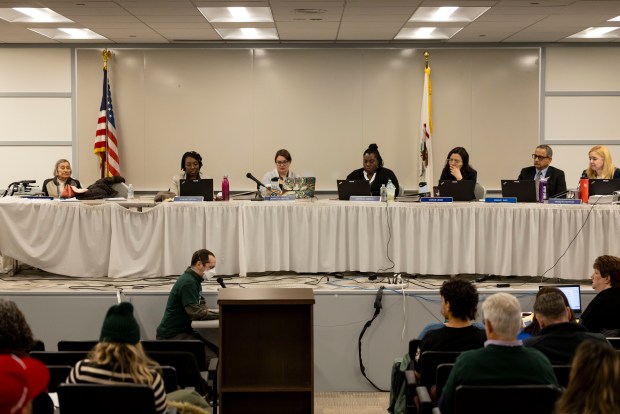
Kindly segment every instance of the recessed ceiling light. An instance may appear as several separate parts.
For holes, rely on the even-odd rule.
[[[100,34],[94,32],[89,29],[77,28],[28,28],[30,30],[55,40],[108,40],[104,36],[98,35]]]
[[[36,8],[19,7],[15,8],[0,8],[0,18],[7,21],[15,23],[73,23],[73,21],[55,12],[48,8]]]
[[[472,22],[489,9],[489,7],[419,7],[408,21],[411,22]]]
[[[434,18],[438,21],[444,21],[450,17],[458,8],[459,7],[439,7],[435,13],[434,14]]]
[[[225,40],[279,40],[278,34],[275,28],[215,28],[218,34]]]
[[[608,20],[609,21],[620,21],[620,16],[617,16],[613,18]]]
[[[448,40],[462,29],[462,27],[451,28],[439,27],[417,27],[413,28],[409,27],[405,27],[396,35],[394,39],[399,40]]]
[[[567,39],[577,39],[581,38],[586,39],[594,39],[601,38],[599,39],[619,38],[620,36],[616,33],[610,33],[620,29],[620,27],[591,27],[582,31],[567,37]]]
[[[273,22],[271,10],[269,7],[198,7],[198,9],[209,22],[214,23],[254,22]]]

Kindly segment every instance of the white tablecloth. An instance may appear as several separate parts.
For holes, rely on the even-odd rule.
[[[0,202],[0,253],[51,272],[73,276],[96,277],[154,276],[179,274],[188,266],[193,251],[205,247],[216,253],[218,274],[244,274],[249,272],[292,271],[307,273],[343,271],[375,271],[391,268],[396,272],[442,275],[459,273],[531,276],[540,276],[563,255],[574,237],[574,242],[556,266],[544,276],[568,279],[584,279],[590,276],[593,259],[602,254],[620,255],[620,207],[616,206],[457,203],[443,204],[347,202],[328,200],[313,202],[261,202],[240,201],[205,203],[164,203],[145,212],[130,211],[113,203],[91,206],[79,203],[3,198]]]

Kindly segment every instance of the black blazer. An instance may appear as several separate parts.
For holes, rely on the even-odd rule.
[[[375,196],[380,195],[380,189],[383,184],[387,185],[388,180],[391,180],[396,188],[396,196],[398,196],[400,188],[398,181],[393,171],[389,169],[383,167],[379,167],[376,172],[376,177],[373,181],[370,186],[371,194]],[[364,180],[363,168],[352,171],[347,177],[347,180]]]
[[[552,198],[561,193],[566,192],[567,188],[566,186],[565,175],[563,171],[552,166],[549,166],[546,174],[547,182],[547,190],[548,198]],[[517,180],[534,180],[537,170],[533,165],[522,169]],[[560,196],[565,197],[565,193]]]

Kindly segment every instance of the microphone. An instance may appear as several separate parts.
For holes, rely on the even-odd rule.
[[[18,183],[27,184],[36,183],[36,180],[21,180],[23,181],[19,181]]]
[[[224,281],[222,277],[218,277],[216,280],[222,288],[227,288],[226,283],[225,285]]]
[[[264,187],[266,186],[259,180],[255,177],[249,172],[246,175],[246,177],[252,180],[256,183],[259,188],[261,186]]]

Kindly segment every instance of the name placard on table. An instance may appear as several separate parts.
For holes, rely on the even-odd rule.
[[[452,203],[453,201],[453,197],[421,197],[419,202],[434,203]]]
[[[350,196],[349,201],[353,201],[372,202],[380,202],[382,197],[378,196]]]
[[[515,197],[486,197],[484,200],[485,203],[517,203],[517,198]]]
[[[264,201],[280,202],[285,201],[295,201],[296,199],[295,195],[286,195],[284,196],[270,196],[264,197]]]
[[[561,204],[578,205],[582,204],[582,200],[580,199],[572,199],[554,198],[550,198],[548,201],[549,204]]]
[[[175,196],[173,200],[175,202],[202,202],[204,201],[204,197],[202,196]]]

